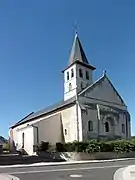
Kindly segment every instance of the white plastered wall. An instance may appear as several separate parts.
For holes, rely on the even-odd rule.
[[[27,153],[31,155],[33,154],[33,147],[34,143],[33,134],[33,127],[29,126],[24,128],[19,128],[19,127],[14,129],[13,132],[13,139],[17,150],[20,150],[22,147],[22,141],[23,143],[22,136],[23,132],[24,134],[24,148]]]
[[[36,132],[37,132],[34,127],[38,127],[38,131],[39,135],[38,134],[39,142],[44,141],[51,142],[49,143],[54,144],[57,142],[61,142],[65,141],[66,142],[70,142],[76,140],[77,140],[77,133],[76,114],[76,105],[72,105],[72,106],[66,108],[60,111],[58,111],[47,116],[41,117],[38,118],[30,122],[28,122],[19,126],[14,128],[13,131],[13,139],[15,144],[18,148],[22,147],[22,134],[23,132],[26,133],[27,137],[29,137],[27,141],[27,138],[25,141],[26,147],[25,145],[25,150],[28,150],[28,152],[31,156],[31,152],[33,152],[33,145],[37,145],[37,137]],[[67,135],[63,134],[65,133],[65,129],[67,129]],[[30,143],[29,141],[30,139]],[[27,142],[28,140],[28,144]]]

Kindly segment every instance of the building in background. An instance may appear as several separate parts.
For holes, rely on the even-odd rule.
[[[71,142],[76,140],[79,141],[86,141],[90,139],[107,139],[126,138],[130,138],[131,134],[130,125],[130,116],[124,101],[113,85],[108,77],[104,71],[103,75],[97,80],[93,82],[93,72],[96,68],[89,63],[85,54],[77,33],[75,36],[67,68],[62,71],[64,76],[64,99],[58,103],[50,107],[37,112],[30,113],[30,114],[18,122],[10,128],[10,146],[11,150],[21,149],[23,148],[28,154],[32,155],[35,151],[34,147],[42,141],[46,141],[54,144],[57,142]]]

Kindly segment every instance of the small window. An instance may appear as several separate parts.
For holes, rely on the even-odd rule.
[[[90,121],[88,123],[88,129],[89,131],[93,131],[93,123],[94,122]]]
[[[67,135],[68,131],[67,133],[67,129],[65,129],[65,135]]]
[[[67,72],[67,80],[69,80],[69,72]]]
[[[75,70],[71,69],[71,78],[74,77],[74,71]]]
[[[79,75],[82,79],[83,77],[83,73],[81,67],[79,70]]]
[[[72,89],[72,85],[73,84],[69,83],[69,91],[73,90]]]
[[[122,133],[125,133],[125,126],[126,125],[122,124]]]
[[[109,123],[107,122],[105,122],[105,131],[108,132],[109,132]]]
[[[83,83],[81,81],[81,89],[83,89]]]
[[[89,73],[90,72],[86,71],[86,79],[89,80]]]

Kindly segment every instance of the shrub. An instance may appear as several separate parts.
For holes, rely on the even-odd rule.
[[[41,142],[38,149],[40,151],[47,151],[49,148],[49,142],[47,142],[41,141]]]
[[[72,143],[71,146],[71,150],[77,152],[85,152],[87,147],[89,144],[88,142],[80,142],[76,141]]]
[[[73,145],[72,147],[73,143],[69,143],[71,142],[65,144],[65,151],[68,152],[73,152]]]
[[[100,143],[99,141],[100,151],[103,152],[112,152],[114,150],[113,141],[107,141],[109,142],[105,141],[101,141]]]
[[[89,153],[100,152],[100,145],[97,141],[93,140],[92,141],[91,140],[86,148],[86,152]]]
[[[56,145],[56,150],[59,152],[64,152],[65,150],[64,144],[63,144],[59,142],[57,142]]]
[[[135,150],[135,144],[133,143],[131,142],[133,141],[124,140],[121,140],[114,142],[114,152],[121,153],[127,152],[131,152]]]
[[[93,140],[86,142],[80,142],[76,141],[68,143],[63,144],[59,142],[60,143],[56,143],[56,147],[57,151],[62,152],[66,151],[69,152],[85,152],[89,153],[100,152],[111,152],[122,153],[135,151],[135,139],[131,139],[133,140],[122,140],[106,141],[101,141]]]

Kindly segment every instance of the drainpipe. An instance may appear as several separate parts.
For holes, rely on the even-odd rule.
[[[76,93],[76,115],[77,129],[77,141],[79,141],[79,124],[78,111],[78,104],[79,106],[78,97],[78,93]]]
[[[126,111],[124,114],[126,118],[126,136],[127,140],[129,137],[130,129],[129,131],[130,125],[130,118],[128,113]]]
[[[99,106],[100,105],[96,104],[97,110],[97,114],[98,126],[98,135],[97,139],[99,142],[100,138],[100,111]]]

